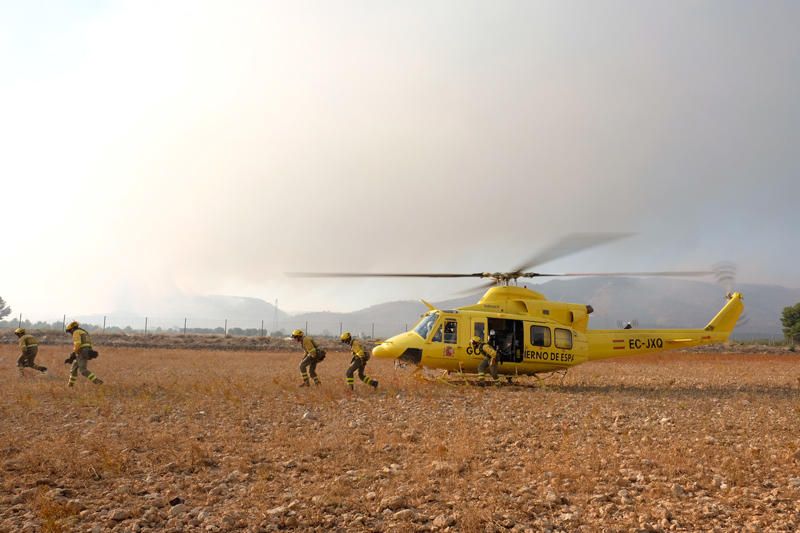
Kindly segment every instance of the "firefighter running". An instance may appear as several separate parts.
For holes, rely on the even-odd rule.
[[[316,346],[316,342],[309,336],[305,335],[303,330],[295,329],[291,335],[294,340],[301,344],[305,354],[299,366],[303,381],[300,387],[309,387],[309,377],[314,380],[315,385],[320,385],[321,383],[316,373],[316,365],[325,358],[325,352]]]
[[[65,360],[65,364],[72,363],[68,385],[73,388],[79,372],[94,384],[98,385],[104,382],[93,373],[87,369],[87,360],[97,357],[97,352],[93,350],[89,334],[84,329],[80,328],[78,322],[72,321],[66,328],[66,332],[72,334],[73,338],[73,351],[69,358]]]
[[[17,362],[18,371],[22,374],[24,368],[32,368],[43,373],[47,371],[46,367],[37,365],[33,362],[38,352],[38,341],[32,335],[28,334],[24,328],[17,328],[14,333],[19,339],[19,345],[21,352],[21,354]]]
[[[482,341],[480,337],[475,336],[470,340],[475,354],[484,356],[478,367],[478,380],[483,385],[487,368],[494,381],[495,386],[500,384],[497,368],[497,350],[489,344]]]
[[[358,372],[359,378],[362,382],[375,388],[378,388],[378,381],[371,378],[365,374],[365,368],[370,354],[364,350],[360,342],[356,339],[348,332],[344,332],[340,337],[341,342],[350,346],[353,356],[350,367],[346,370],[346,382],[350,389],[354,391],[354,372]]]

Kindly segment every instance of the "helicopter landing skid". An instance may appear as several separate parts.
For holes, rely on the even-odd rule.
[[[551,384],[556,380],[558,380],[558,385],[563,386],[567,373],[569,369],[564,367],[564,369],[548,372],[544,378],[539,374],[533,374],[536,379],[536,385],[540,387],[546,387]]]

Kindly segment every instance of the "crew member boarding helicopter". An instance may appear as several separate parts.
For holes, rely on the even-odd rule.
[[[450,273],[291,273],[292,277],[383,277],[486,278],[491,280],[483,297],[475,304],[451,310],[438,309],[422,300],[429,309],[413,329],[388,339],[375,347],[372,352],[374,357],[398,359],[418,366],[468,374],[476,372],[483,356],[474,353],[471,340],[474,336],[488,342],[490,331],[498,354],[498,372],[509,377],[561,371],[588,361],[669,350],[699,345],[726,342],[744,309],[741,293],[728,293],[726,304],[705,327],[696,329],[637,329],[589,330],[589,316],[593,310],[590,305],[550,301],[536,291],[516,285],[519,279],[542,277],[587,276],[667,276],[674,277],[712,275],[715,271],[585,273],[548,274],[525,271],[533,266],[610,241],[631,235],[615,234],[572,234],[510,272],[460,274]]]

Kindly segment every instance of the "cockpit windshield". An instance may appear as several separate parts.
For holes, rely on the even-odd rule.
[[[438,318],[438,313],[434,312],[427,316],[422,319],[419,324],[412,330],[426,340]]]

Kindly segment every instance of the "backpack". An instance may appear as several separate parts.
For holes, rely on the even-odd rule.
[[[98,352],[93,349],[90,349],[88,350],[87,359],[89,359],[89,360],[97,358],[99,356],[99,352]]]

